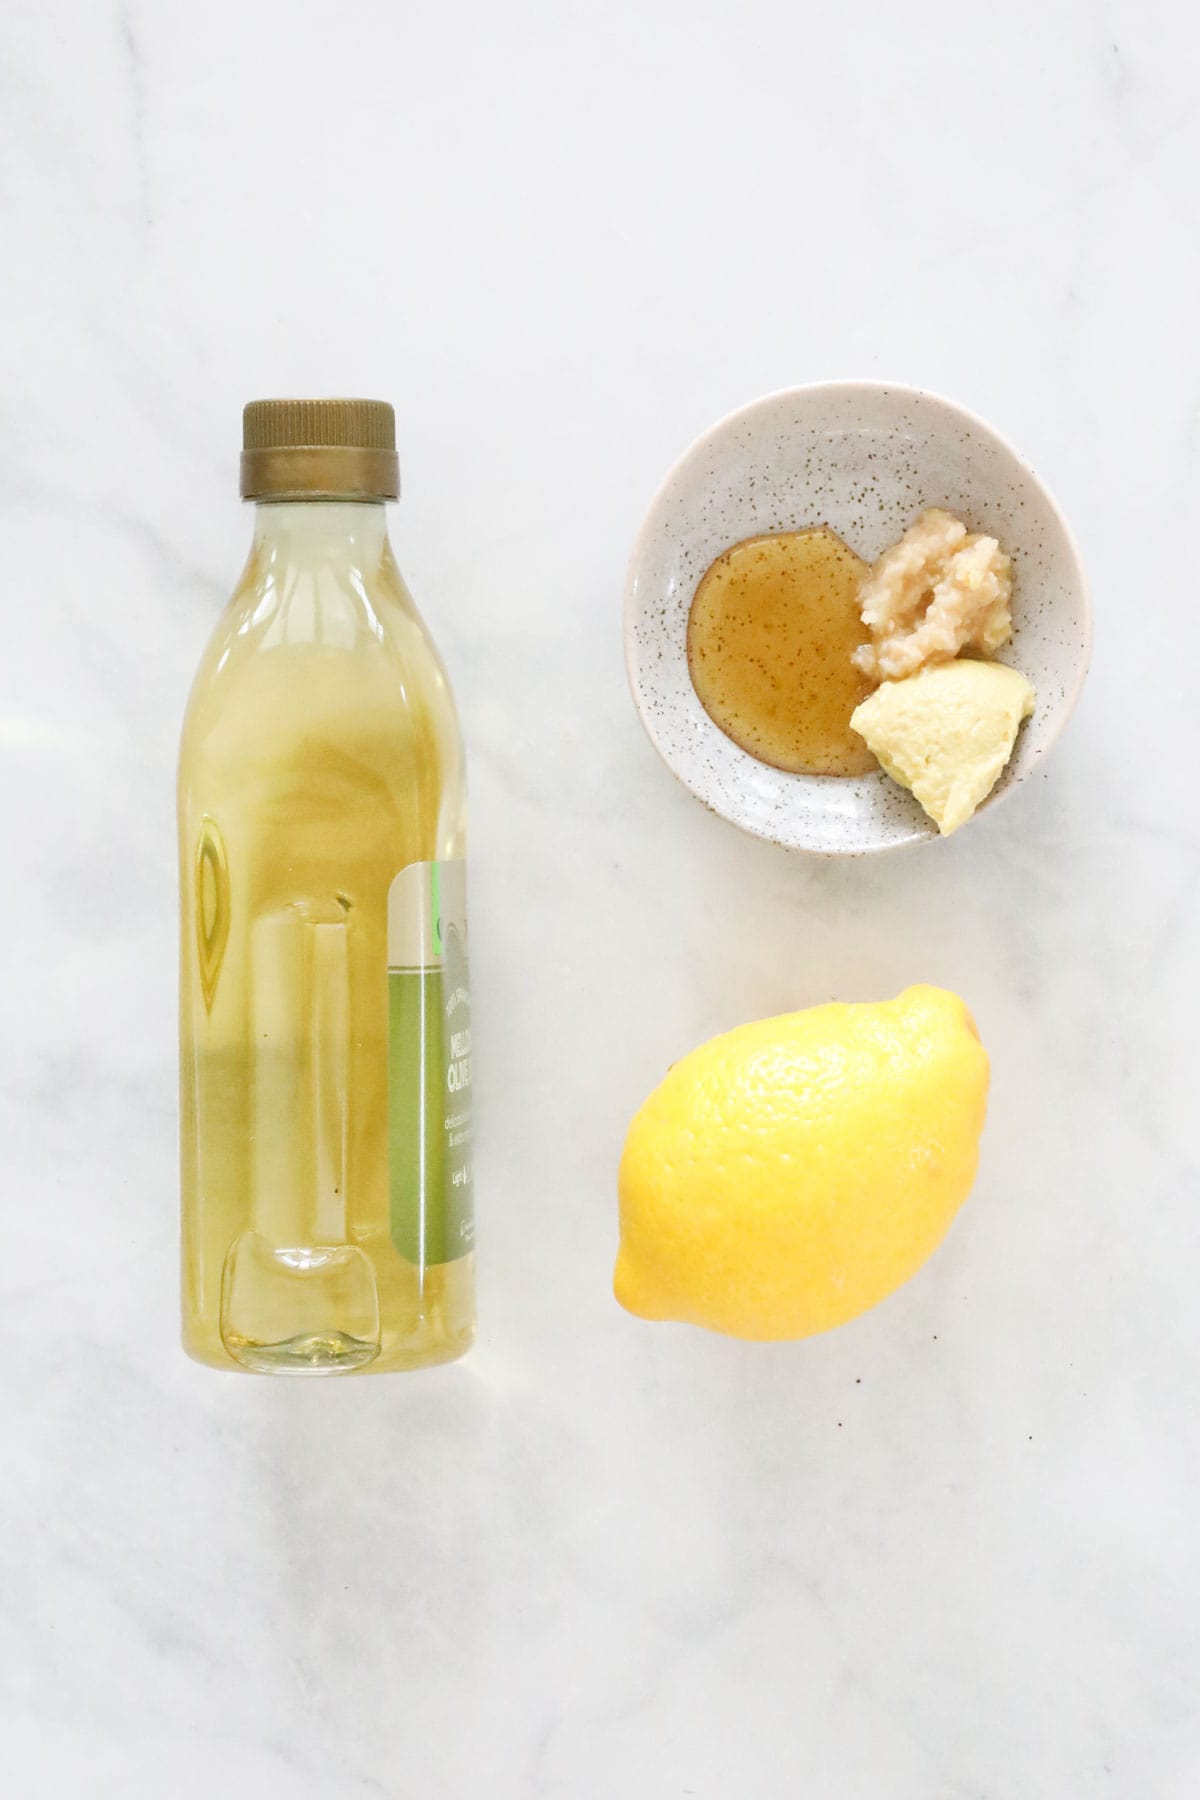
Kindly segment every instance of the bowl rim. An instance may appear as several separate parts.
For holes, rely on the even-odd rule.
[[[942,839],[934,824],[899,840],[877,841],[850,848],[789,844],[759,825],[731,817],[698,792],[669,759],[659,743],[641,693],[633,658],[636,615],[634,596],[635,571],[643,558],[646,537],[676,478],[692,458],[748,416],[771,403],[822,393],[885,393],[936,404],[997,444],[1040,489],[1062,534],[1076,573],[1080,608],[1081,644],[1070,682],[1046,726],[1047,734],[1032,763],[997,792],[990,794],[963,828],[1013,794],[1056,745],[1077,704],[1092,662],[1094,621],[1090,584],[1079,542],[1055,493],[1015,444],[975,411],[935,390],[904,382],[862,378],[831,378],[768,391],[724,414],[693,439],[669,466],[645,509],[626,564],[622,613],[623,649],[628,686],[642,727],[660,760],[678,782],[706,810],[738,830],[794,853],[835,857],[872,856]]]

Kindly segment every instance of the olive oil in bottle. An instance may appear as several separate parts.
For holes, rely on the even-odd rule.
[[[183,729],[180,759],[182,1231],[184,1347],[200,1361],[228,1369],[303,1373],[400,1370],[453,1359],[470,1345],[475,1323],[470,1135],[470,1015],[465,908],[465,790],[462,741],[445,672],[391,554],[384,505],[399,494],[392,407],[371,401],[257,401],[245,409],[241,494],[257,504],[250,560],[200,663]]]

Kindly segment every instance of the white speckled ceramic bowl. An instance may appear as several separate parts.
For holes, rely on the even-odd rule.
[[[1085,576],[1072,534],[1050,494],[1021,456],[983,422],[952,403],[922,390],[872,382],[836,382],[776,392],[723,419],[694,444],[674,467],[651,505],[634,548],[625,593],[625,656],[633,695],[648,734],[667,766],[703,804],[743,829],[783,845],[829,854],[863,854],[938,836],[916,801],[881,772],[859,778],[814,777],[785,773],[755,759],[726,736],[705,712],[690,681],[686,655],[686,622],[697,583],[719,553],[744,537],[827,523],[866,560],[874,561],[927,505],[945,506],[977,531],[991,532],[1014,558],[1014,640],[1001,655],[1035,683],[1037,709],[1021,731],[1012,761],[978,816],[1030,774],[1055,742],[1079,695],[1090,655],[1091,621]]]

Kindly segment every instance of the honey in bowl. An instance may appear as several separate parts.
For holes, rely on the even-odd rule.
[[[832,776],[860,776],[878,768],[874,756],[850,726],[850,716],[874,686],[850,660],[864,635],[856,594],[869,567],[826,525],[800,531],[753,537],[733,545],[716,559],[699,583],[688,615],[687,648],[689,673],[702,705],[722,731],[755,758],[788,772]]]

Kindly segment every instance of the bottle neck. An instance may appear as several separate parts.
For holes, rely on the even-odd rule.
[[[331,566],[368,573],[377,568],[388,546],[386,510],[384,502],[307,500],[257,503],[255,510],[254,547],[256,559],[269,565]]]

